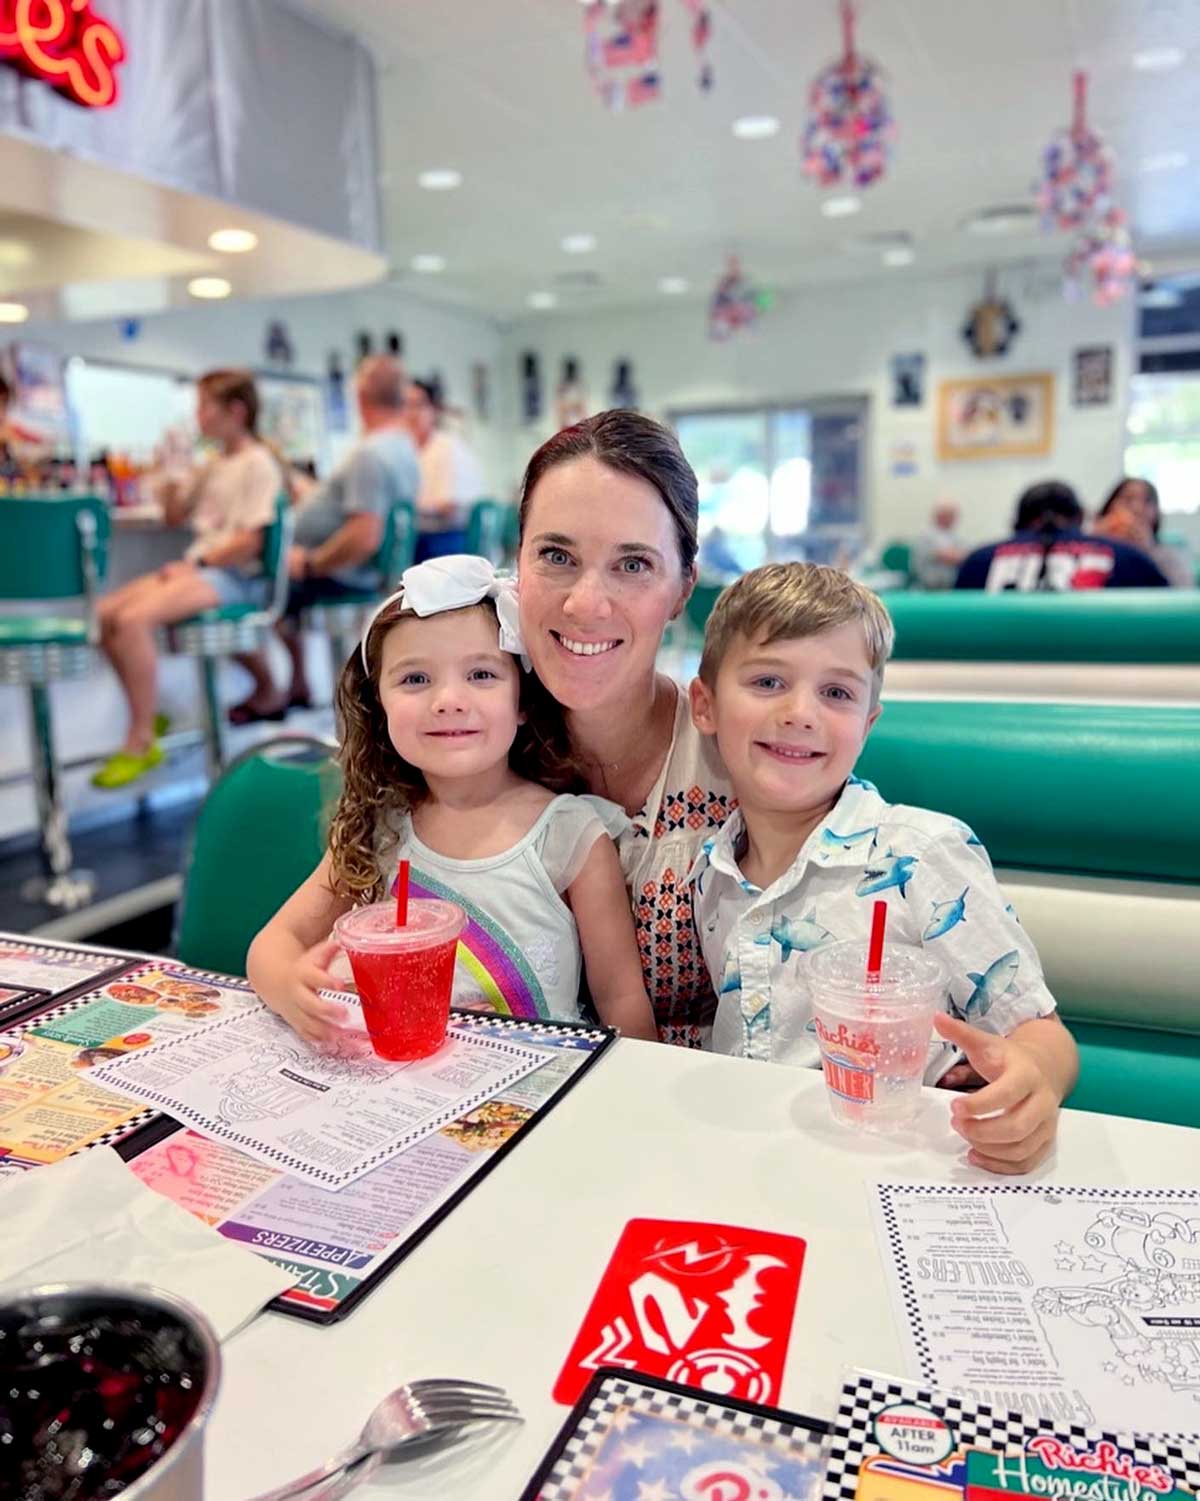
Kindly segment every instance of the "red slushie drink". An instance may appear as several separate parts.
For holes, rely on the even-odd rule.
[[[334,934],[347,953],[361,1001],[364,1020],[376,1054],[391,1061],[409,1061],[429,1056],[441,1045],[447,1030],[458,938],[467,922],[463,909],[453,902],[435,899],[409,899],[407,925],[396,928],[396,902],[386,901],[347,913],[334,924]]]

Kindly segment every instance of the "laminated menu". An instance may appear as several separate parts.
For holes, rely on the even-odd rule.
[[[1088,1425],[1057,1422],[885,1375],[856,1370],[843,1383],[829,1441],[822,1501],[1149,1501],[1193,1501],[1200,1491],[1200,1445],[1196,1438],[1113,1433]]]
[[[0,932],[0,1022],[8,1022],[53,1000],[65,999],[73,992],[128,967],[133,960],[133,956],[114,951],[62,942],[36,941],[24,935]]]

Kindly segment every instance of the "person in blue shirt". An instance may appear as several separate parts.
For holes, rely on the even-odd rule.
[[[977,548],[962,562],[954,587],[999,592],[1063,591],[1124,587],[1167,587],[1168,580],[1152,559],[1136,546],[1083,532],[1084,511],[1072,487],[1056,480],[1031,486],[1019,499],[1012,537]]]

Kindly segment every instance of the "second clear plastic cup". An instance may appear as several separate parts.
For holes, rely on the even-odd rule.
[[[944,1004],[946,977],[942,964],[922,948],[901,944],[888,944],[878,982],[867,983],[867,949],[861,942],[845,941],[824,946],[811,953],[806,966],[818,1044],[832,1112],[837,1120],[860,1129],[887,1132],[909,1120],[917,1110],[931,1042],[933,1016]]]
[[[391,1061],[410,1061],[431,1055],[443,1042],[448,1024],[458,938],[467,922],[463,909],[453,902],[436,899],[409,899],[407,925],[396,928],[396,901],[385,901],[344,914],[334,925],[334,934],[348,956],[361,1001],[364,1021],[376,1054]]]

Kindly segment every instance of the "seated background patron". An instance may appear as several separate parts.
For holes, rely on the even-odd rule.
[[[1150,557],[1167,579],[1170,586],[1178,588],[1194,587],[1194,578],[1186,550],[1160,541],[1161,510],[1158,490],[1150,481],[1126,476],[1114,488],[1102,506],[1092,529],[1094,534],[1136,546]]]
[[[461,436],[440,426],[444,409],[440,394],[430,382],[413,381],[408,384],[405,406],[408,429],[417,449],[420,471],[420,489],[417,504],[418,533],[416,562],[466,551],[466,526],[472,504],[486,496],[482,472],[476,456]]]
[[[957,502],[941,501],[932,510],[929,526],[918,537],[913,550],[913,567],[919,586],[929,591],[954,588],[958,570],[968,551],[958,532],[961,513]]]

